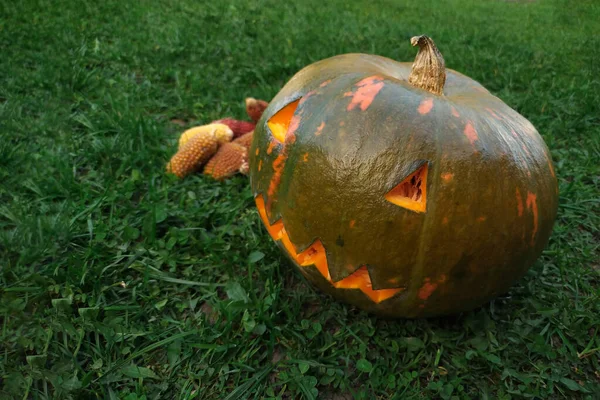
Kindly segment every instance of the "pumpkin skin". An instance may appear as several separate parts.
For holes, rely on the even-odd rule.
[[[548,148],[532,124],[475,81],[448,68],[444,94],[439,96],[407,83],[412,65],[373,55],[345,54],[316,62],[297,73],[272,100],[256,127],[250,153],[250,181],[259,211],[267,230],[304,276],[317,287],[341,300],[382,316],[414,318],[451,314],[475,308],[504,292],[527,271],[548,242],[557,211],[558,187]],[[420,200],[390,201],[401,183],[415,185],[415,172],[420,177]]]

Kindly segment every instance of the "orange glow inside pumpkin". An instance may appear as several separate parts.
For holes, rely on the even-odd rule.
[[[285,137],[290,124],[292,118],[299,104],[299,100],[296,100],[285,106],[268,120],[267,124],[271,132],[275,139],[282,143],[285,141]]]
[[[383,289],[377,290],[373,289],[370,276],[366,266],[362,266],[349,276],[337,282],[333,282],[329,272],[325,249],[322,243],[319,239],[315,240],[311,246],[299,254],[291,241],[281,220],[279,220],[271,225],[268,220],[263,195],[258,195],[255,200],[260,216],[268,232],[273,239],[281,242],[290,256],[296,263],[302,267],[306,267],[314,265],[324,278],[332,284],[335,288],[342,289],[359,289],[375,303],[379,303],[392,297],[404,289],[402,288]]]
[[[427,182],[428,164],[426,163],[419,168],[391,190],[384,196],[386,200],[394,204],[418,213],[426,212],[426,190]]]

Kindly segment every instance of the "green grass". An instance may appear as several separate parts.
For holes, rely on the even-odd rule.
[[[42,1],[0,2],[0,398],[219,399],[263,398],[306,399],[506,399],[533,398],[598,399],[600,389],[600,7],[593,1],[371,1],[349,5],[346,0],[254,1]],[[505,295],[479,309],[450,318],[393,321],[376,318],[317,293],[287,263],[261,226],[245,176],[218,183],[196,176],[180,181],[164,175],[164,165],[174,150],[181,127],[170,121],[183,119],[188,127],[226,116],[244,117],[243,100],[247,95],[269,100],[301,66],[343,52],[370,52],[401,60],[413,60],[415,52],[407,39],[422,32],[434,37],[450,67],[473,77],[533,122],[551,148],[560,184],[559,215],[548,248],[528,273]]]

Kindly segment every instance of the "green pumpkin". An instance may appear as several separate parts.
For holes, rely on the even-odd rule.
[[[412,40],[421,47],[414,65],[372,55],[346,54],[320,61],[301,70],[277,94],[257,124],[250,153],[250,181],[258,209],[269,234],[310,282],[338,299],[377,314],[396,317],[425,317],[456,313],[477,307],[506,291],[531,266],[547,244],[557,212],[558,187],[548,148],[532,124],[472,79],[444,67],[443,59],[430,39],[423,36]]]

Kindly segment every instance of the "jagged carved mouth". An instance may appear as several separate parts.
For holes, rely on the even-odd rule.
[[[294,245],[291,241],[281,219],[270,225],[267,215],[263,196],[259,195],[255,199],[258,210],[262,220],[270,235],[275,241],[279,241],[283,246],[289,255],[296,263],[300,268],[313,267],[317,269],[324,278],[332,284],[335,288],[342,289],[356,289],[360,290],[375,303],[379,303],[392,297],[401,292],[405,288],[373,289],[370,275],[366,266],[361,266],[353,273],[347,277],[337,282],[332,281],[329,271],[325,248],[319,239],[315,240],[307,249],[299,253]]]

